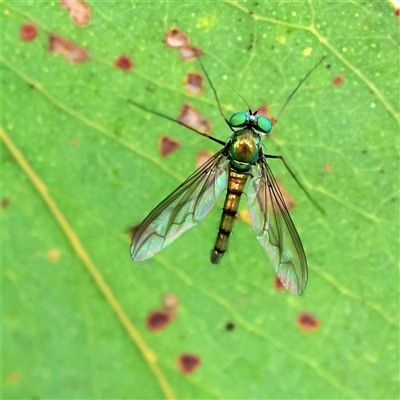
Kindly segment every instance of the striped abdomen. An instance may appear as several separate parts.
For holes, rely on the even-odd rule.
[[[223,213],[220,221],[219,230],[215,243],[214,248],[211,253],[211,262],[214,264],[218,264],[222,258],[227,249],[229,237],[232,230],[233,224],[238,208],[241,196],[247,181],[249,174],[245,172],[238,172],[231,167],[230,167],[229,171],[227,192],[223,209]]]

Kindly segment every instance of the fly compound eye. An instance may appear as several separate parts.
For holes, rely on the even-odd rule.
[[[258,116],[257,119],[257,126],[261,131],[265,133],[269,133],[271,131],[272,127],[272,125],[269,119],[265,117],[261,116]]]
[[[236,112],[238,113],[234,113],[230,118],[229,123],[232,127],[239,127],[243,126],[247,123],[248,117],[247,113],[245,112]]]

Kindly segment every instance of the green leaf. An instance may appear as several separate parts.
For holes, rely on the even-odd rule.
[[[91,21],[86,27],[77,26],[58,2],[2,2],[2,149],[3,398],[329,398],[399,398],[399,391],[398,144],[398,18],[389,2],[114,2],[90,1]],[[230,133],[219,113],[209,84],[198,96],[187,93],[182,82],[189,71],[203,74],[197,61],[185,62],[164,41],[166,32],[175,26],[188,35],[190,43],[204,51],[203,62],[217,90],[225,115],[248,109],[240,96],[254,109],[266,104],[275,118],[291,91],[324,54],[327,58],[294,95],[264,145],[268,154],[282,154],[312,195],[326,209],[326,217],[313,207],[278,160],[269,164],[297,204],[291,213],[304,245],[309,264],[309,283],[303,296],[295,297],[274,288],[274,277],[247,222],[236,222],[228,253],[219,266],[210,265],[209,256],[217,231],[221,203],[203,222],[171,246],[144,263],[133,263],[129,257],[130,228],[136,225],[195,169],[198,150],[218,151],[220,146],[178,125],[129,105],[129,98],[176,119],[184,102],[192,104],[213,126],[212,136],[225,141]],[[163,331],[151,332],[145,326],[150,311],[162,308],[161,296],[174,293],[179,302],[176,318]],[[88,51],[91,59],[76,65],[49,51],[50,32],[62,36]],[[191,374],[183,375],[176,360],[183,353],[197,354],[202,364]],[[163,134],[180,142],[181,148],[165,158],[159,156],[159,139]],[[296,321],[302,311],[313,314],[321,325],[315,330],[302,330]],[[38,37],[29,43],[20,39],[20,28],[30,22],[38,28]],[[124,72],[113,65],[121,54],[131,58],[135,68]],[[240,210],[245,215],[245,195]]]

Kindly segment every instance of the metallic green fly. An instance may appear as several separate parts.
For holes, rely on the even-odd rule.
[[[170,195],[153,210],[140,225],[134,234],[131,245],[131,256],[134,261],[144,261],[171,244],[183,233],[194,226],[208,214],[222,193],[226,188],[226,196],[218,233],[210,258],[213,264],[218,264],[227,250],[228,241],[238,209],[241,196],[248,181],[247,196],[250,217],[254,233],[268,260],[284,287],[294,295],[300,295],[306,287],[308,274],[307,262],[302,243],[287,209],[280,189],[267,162],[267,158],[280,159],[308,197],[308,193],[291,171],[282,156],[264,154],[262,147],[262,138],[272,130],[272,123],[267,117],[257,115],[257,111],[239,112],[233,114],[229,120],[225,118],[214,87],[200,60],[199,61],[213,91],[221,114],[233,133],[227,142],[221,141],[160,113],[150,110],[132,101],[131,103],[144,110],[178,123],[222,145],[222,149],[198,169]],[[323,57],[300,82],[287,99],[278,115],[277,120],[290,99],[301,85],[322,61]]]

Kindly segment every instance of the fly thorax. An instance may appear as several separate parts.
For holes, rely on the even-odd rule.
[[[248,129],[244,129],[234,136],[231,144],[229,150],[230,158],[231,156],[232,165],[236,168],[240,170],[249,170],[253,164],[257,161],[259,156],[259,152],[260,140],[256,136],[252,130]]]

